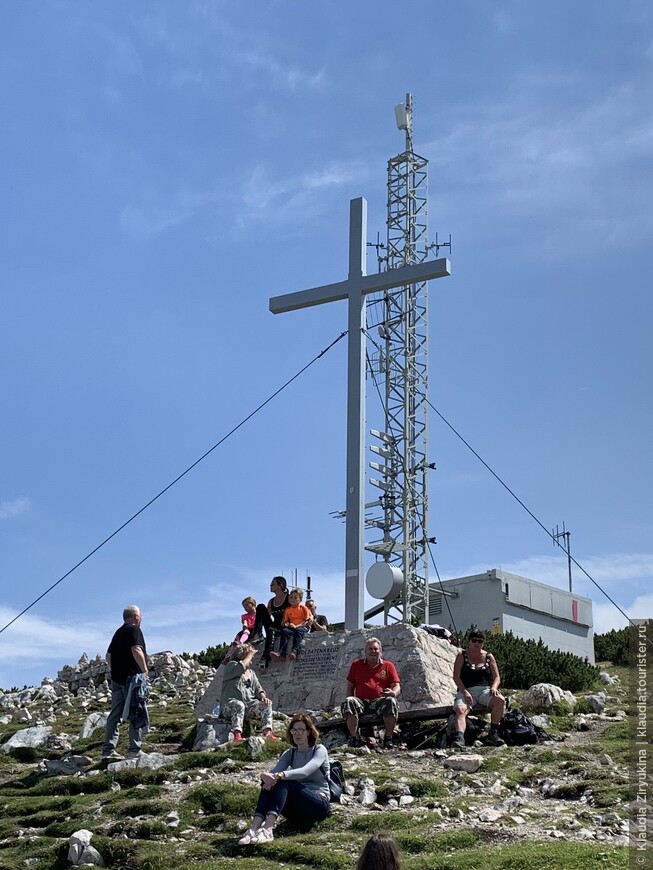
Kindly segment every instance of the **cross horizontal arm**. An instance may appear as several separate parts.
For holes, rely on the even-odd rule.
[[[400,286],[419,283],[429,280],[451,275],[451,268],[448,259],[442,258],[434,261],[428,261],[366,276],[356,279],[356,283],[360,285],[363,295]],[[348,298],[350,290],[354,284],[353,280],[347,280],[271,298],[269,302],[269,309],[272,313],[277,314]]]
[[[269,310],[274,314],[300,309],[348,298],[350,285],[348,280],[340,282],[270,298],[269,303]]]
[[[421,283],[428,280],[448,276],[452,273],[448,259],[442,257],[441,259],[414,264],[363,277],[361,281],[363,294],[389,289],[395,287]]]

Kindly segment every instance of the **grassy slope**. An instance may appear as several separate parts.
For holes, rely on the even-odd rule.
[[[0,868],[15,870],[31,858],[33,870],[62,870],[71,866],[67,860],[67,837],[81,827],[94,832],[93,842],[108,866],[125,870],[205,870],[221,868],[260,870],[261,865],[291,870],[352,868],[370,832],[392,833],[401,847],[406,870],[459,870],[477,865],[485,869],[582,870],[589,868],[626,868],[628,849],[603,842],[580,843],[553,839],[543,832],[557,826],[564,831],[565,821],[579,814],[578,797],[591,791],[593,807],[586,806],[587,816],[616,808],[624,818],[628,783],[598,761],[606,751],[620,767],[626,766],[628,726],[625,722],[610,725],[601,736],[592,734],[587,740],[518,750],[488,751],[482,772],[488,784],[498,778],[513,791],[517,785],[531,786],[546,775],[558,781],[557,800],[569,803],[558,820],[530,818],[526,827],[510,820],[521,808],[494,824],[483,826],[469,824],[475,807],[492,806],[499,798],[484,799],[469,776],[445,774],[440,760],[428,754],[416,760],[401,752],[380,756],[342,754],[349,781],[372,775],[381,801],[396,792],[398,779],[409,786],[415,801],[407,810],[366,811],[358,803],[336,808],[331,818],[314,830],[295,830],[282,821],[276,841],[263,846],[239,847],[237,821],[251,817],[261,764],[248,759],[244,747],[235,747],[228,753],[183,753],[175,765],[155,771],[128,770],[111,776],[98,763],[94,776],[50,777],[38,771],[35,764],[0,755]],[[169,702],[167,707],[152,709],[153,732],[146,738],[145,751],[179,752],[188,742],[195,723],[188,702]],[[74,752],[99,757],[102,740],[99,734],[75,744]],[[64,729],[74,735],[88,711],[71,711]],[[164,825],[165,814],[175,808],[182,818],[177,829]],[[466,817],[454,825],[450,813],[462,808]],[[279,745],[265,748],[268,758],[277,757]],[[627,675],[621,670],[622,686]]]

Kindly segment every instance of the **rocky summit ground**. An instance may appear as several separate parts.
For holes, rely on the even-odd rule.
[[[40,687],[0,695],[0,868],[54,870],[89,862],[126,870],[235,868],[241,870],[268,868],[353,868],[365,840],[374,832],[390,833],[400,845],[406,870],[454,870],[476,866],[495,868],[625,868],[628,863],[628,717],[625,672],[608,669],[617,678],[590,705],[584,697],[576,698],[578,713],[560,703],[547,712],[549,734],[563,739],[521,748],[473,746],[461,754],[429,746],[417,750],[405,745],[387,752],[332,745],[330,753],[342,761],[347,779],[346,794],[327,821],[315,828],[297,829],[282,821],[272,844],[239,847],[237,841],[252,815],[261,771],[269,768],[285,745],[254,738],[211,752],[191,752],[195,732],[194,703],[213,677],[213,670],[170,654],[153,656],[151,711],[152,726],[140,758],[108,764],[100,760],[103,726],[109,698],[105,663],[83,659]],[[284,734],[284,718],[279,718],[277,732]]]

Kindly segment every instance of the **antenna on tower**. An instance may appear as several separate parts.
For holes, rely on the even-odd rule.
[[[570,532],[565,529],[564,520],[562,530],[560,532],[557,523],[556,525],[555,532],[552,532],[553,545],[563,548],[567,552],[568,568],[568,574],[569,592],[572,592],[572,574],[570,544]],[[564,548],[560,543],[560,539],[564,539],[565,543]]]
[[[413,150],[412,140],[413,106],[412,95],[407,92],[405,102],[395,106],[395,117],[397,128],[405,131],[406,137],[405,151],[408,152]]]

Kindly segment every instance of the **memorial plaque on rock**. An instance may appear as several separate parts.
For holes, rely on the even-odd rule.
[[[353,632],[324,633],[308,635],[298,661],[284,663],[272,661],[267,669],[259,670],[260,652],[255,659],[253,666],[267,694],[272,700],[274,709],[290,715],[304,710],[321,711],[337,708],[345,698],[348,672],[351,662],[363,656],[366,640],[376,636],[383,644],[383,656],[395,663],[401,680],[402,690],[398,700],[400,711],[428,709],[452,704],[456,691],[452,676],[453,665],[457,650],[446,641],[435,637],[420,629],[402,624],[380,626]],[[219,700],[222,683],[222,668],[218,668],[214,679],[196,707],[196,716],[202,717],[210,713]]]

